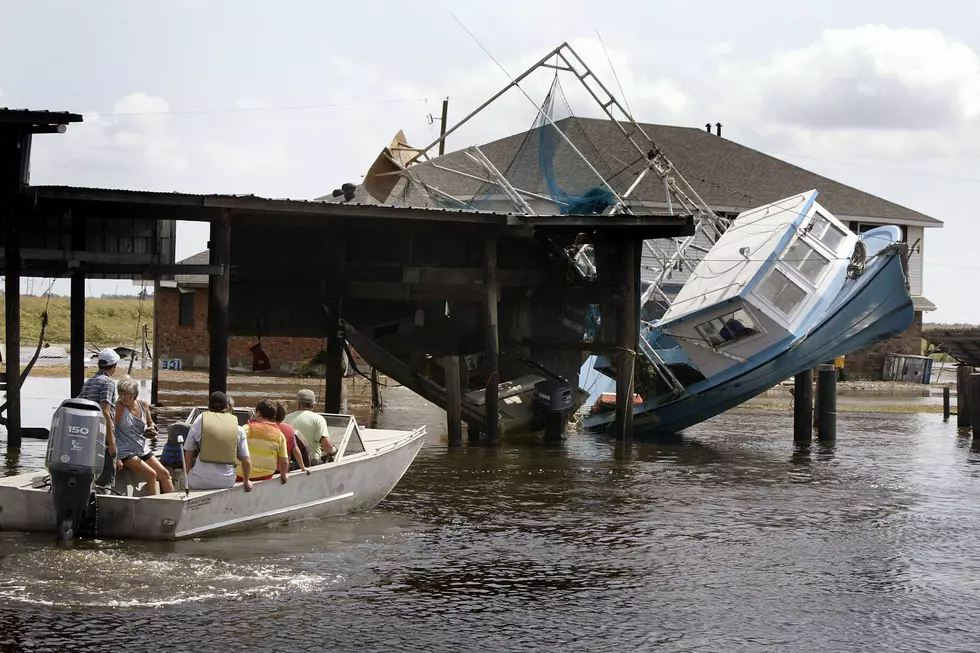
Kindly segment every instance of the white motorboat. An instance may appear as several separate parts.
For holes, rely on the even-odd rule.
[[[301,471],[290,472],[284,485],[279,477],[253,483],[253,491],[246,492],[241,484],[218,490],[179,490],[168,494],[146,495],[143,483],[133,485],[131,475],[120,475],[113,492],[96,495],[95,529],[98,537],[170,540],[197,537],[302,519],[329,517],[369,509],[377,505],[398,483],[421,449],[426,431],[424,426],[411,431],[361,429],[351,415],[325,415],[332,439],[338,447],[338,454],[332,462],[311,467],[309,475]],[[0,530],[60,533],[59,510],[56,510],[54,470],[43,470],[0,479]]]

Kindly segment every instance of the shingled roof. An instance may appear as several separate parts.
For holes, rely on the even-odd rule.
[[[707,203],[718,211],[740,211],[812,189],[818,189],[820,203],[839,216],[902,220],[927,225],[942,226],[940,220],[830,179],[701,129],[663,125],[645,124],[642,128],[662,149],[678,170]],[[644,167],[643,158],[610,120],[569,117],[556,123],[595,168],[619,192],[625,191]],[[538,159],[540,129],[493,141],[479,147],[516,188],[548,196],[549,191],[541,175]],[[468,200],[485,188],[484,184],[434,167],[433,163],[485,178],[481,168],[467,157],[465,151],[456,151],[409,168],[418,178],[458,198]],[[565,142],[559,142],[554,160],[555,177],[560,187],[573,192],[581,192],[598,183],[596,176]],[[666,202],[663,183],[654,175],[648,175],[632,194],[633,200],[645,204]],[[386,203],[416,205],[423,200],[415,194],[406,195],[401,181]],[[359,187],[351,203],[377,203]],[[343,201],[325,196],[326,201]]]
[[[209,282],[208,275],[184,274],[176,274],[174,280],[178,286],[195,287],[207,287]],[[208,265],[210,262],[209,250],[205,250],[177,262],[178,265],[182,264],[189,265]]]

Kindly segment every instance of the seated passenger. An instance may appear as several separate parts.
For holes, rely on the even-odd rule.
[[[315,394],[310,389],[302,389],[297,394],[297,410],[287,415],[284,422],[294,427],[304,440],[309,450],[309,457],[312,465],[316,465],[324,461],[324,459],[336,454],[336,448],[330,440],[327,425],[325,419],[314,411],[316,402]]]
[[[291,459],[289,467],[290,471],[298,469],[304,471],[308,476],[310,472],[307,467],[299,447],[299,440],[293,427],[283,421],[286,415],[286,410],[284,404],[279,401],[275,401],[276,415],[275,420],[278,427],[283,434],[286,440],[287,451],[291,454]]]
[[[126,467],[145,480],[148,494],[153,495],[173,492],[173,485],[169,471],[159,462],[153,453],[145,453],[146,444],[145,433],[154,426],[147,401],[138,399],[139,384],[129,376],[125,376],[117,384],[119,399],[115,408],[114,426],[118,460]]]
[[[188,471],[187,478],[187,488],[198,490],[230,488],[236,483],[236,458],[247,477],[252,470],[245,433],[232,412],[231,399],[223,392],[217,391],[210,394],[208,411],[202,414],[191,426],[184,446],[185,466]],[[243,483],[245,491],[252,491],[252,482],[246,478]]]
[[[253,481],[270,479],[278,469],[283,484],[288,481],[288,451],[284,434],[276,423],[276,406],[271,400],[263,399],[255,407],[256,418],[250,419],[244,428],[251,464],[249,479]],[[239,481],[245,476],[242,465],[236,471]]]

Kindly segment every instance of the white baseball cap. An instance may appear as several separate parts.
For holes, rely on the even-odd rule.
[[[110,367],[117,364],[121,358],[113,348],[106,348],[99,352],[98,357],[98,365],[101,367]]]

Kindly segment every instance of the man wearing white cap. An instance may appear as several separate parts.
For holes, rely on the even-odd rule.
[[[110,487],[115,484],[116,466],[116,448],[113,416],[118,398],[118,394],[116,385],[112,378],[120,358],[114,349],[108,348],[98,352],[98,373],[84,383],[77,398],[90,400],[100,404],[104,416],[106,427],[106,449],[104,466],[102,472],[96,481],[96,486]]]

